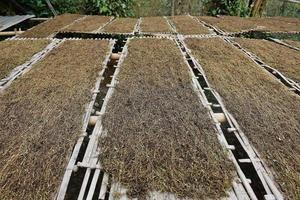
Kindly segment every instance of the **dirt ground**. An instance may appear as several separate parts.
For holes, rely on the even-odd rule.
[[[209,81],[212,85],[220,94],[228,110],[237,120],[241,128],[254,146],[266,162],[275,172],[275,176],[283,191],[289,199],[300,199],[299,187],[300,187],[300,112],[300,97],[289,90],[266,71],[258,66],[239,51],[229,44],[224,43],[220,38],[214,39],[190,39],[186,40],[187,44],[201,64],[205,71]]]
[[[166,19],[162,17],[144,17],[143,19],[142,17],[142,22],[140,28],[141,26],[141,32],[154,33],[171,33],[172,31],[169,25],[168,24]]]
[[[44,38],[48,37],[52,34],[59,31],[61,29],[70,24],[75,20],[81,17],[83,17],[83,15],[75,14],[65,14],[57,16],[53,19],[47,20],[47,21],[40,24],[26,31],[17,37],[34,38]]]
[[[242,18],[234,16],[224,16],[216,17],[202,16],[198,19],[205,21],[205,22],[214,26],[226,32],[239,32],[254,29],[273,32],[287,32],[300,31],[300,19],[296,18],[279,17],[259,18]]]
[[[117,18],[111,23],[105,27],[104,28],[102,31],[102,32],[113,33],[132,33],[137,22],[137,19],[135,18]]]
[[[81,133],[83,116],[85,112],[85,105],[91,100],[91,95],[90,91],[93,87],[96,80],[97,74],[102,69],[102,63],[108,49],[108,41],[66,41],[56,49],[51,51],[44,59],[35,65],[32,69],[19,79],[15,80],[10,87],[5,90],[0,96],[0,170],[0,199],[53,199],[64,173],[72,148],[75,143],[77,138]]]
[[[0,44],[0,80],[4,78],[9,75],[12,70],[19,65],[20,65],[31,59],[32,56],[36,53],[40,51],[49,44],[49,40],[15,40],[13,41],[1,41]]]
[[[128,54],[122,66],[118,77],[119,83],[109,103],[104,117],[103,126],[107,132],[107,136],[100,139],[100,145],[101,149],[100,158],[104,170],[111,174],[115,180],[122,183],[128,190],[129,197],[139,197],[144,200],[148,192],[153,190],[174,193],[180,197],[188,197],[196,199],[210,198],[215,199],[225,195],[225,191],[231,186],[232,178],[232,166],[218,141],[216,131],[206,109],[202,105],[191,85],[191,78],[188,72],[188,67],[184,62],[181,54],[173,41],[165,39],[148,39],[133,39],[129,44]]]
[[[74,23],[70,26],[69,26],[65,29],[61,30],[63,31],[74,32],[91,32],[96,30],[101,27],[110,20],[111,17],[107,16],[94,16],[90,15],[85,18],[84,19]]]
[[[174,17],[170,17],[170,18],[173,22],[174,23],[178,33],[185,34],[185,35],[196,34],[207,34],[209,33],[209,29],[205,27],[200,23],[193,19],[189,16],[172,16]]]
[[[290,45],[295,47],[300,48],[300,41],[288,40],[284,40],[282,41]]]
[[[254,39],[248,39],[236,38],[235,41],[239,43],[243,47],[252,53],[253,53],[263,60],[265,63],[278,70],[282,73],[287,77],[295,81],[300,83],[300,55],[299,51],[289,48],[271,41]]]

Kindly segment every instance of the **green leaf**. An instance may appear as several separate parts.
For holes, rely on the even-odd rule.
[[[103,5],[100,9],[101,14],[102,13],[104,13],[108,12],[108,7],[105,5]]]

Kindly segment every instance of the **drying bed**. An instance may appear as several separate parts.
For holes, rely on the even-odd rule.
[[[219,29],[228,33],[239,32],[243,32],[253,30],[258,30],[270,32],[299,32],[300,30],[300,20],[296,18],[277,17],[267,18],[244,18],[233,16],[223,16],[217,17],[202,16],[197,18]]]
[[[224,16],[216,17],[206,16],[202,16],[197,18],[200,19],[200,20],[221,30],[227,32],[239,32],[251,30],[256,29],[258,28],[256,24],[252,21],[245,18],[243,18],[235,16]]]
[[[241,128],[246,135],[268,165],[274,170],[274,174],[284,193],[291,199],[300,199],[298,189],[300,185],[300,174],[299,170],[300,164],[299,146],[300,138],[300,101],[299,96],[289,91],[279,82],[272,77],[264,69],[257,66],[241,52],[218,37],[213,39],[187,39],[186,42],[204,69],[209,80],[212,85],[220,94],[223,99],[228,110],[237,120]]]
[[[272,32],[300,32],[300,19],[298,18],[279,17],[271,17],[269,18],[250,18],[251,20],[258,24],[258,26],[259,26],[263,27],[265,31]]]
[[[164,17],[146,17],[142,18],[142,19],[140,27],[141,31],[141,32],[152,33],[170,33],[172,32],[171,28],[168,23],[166,18]]]
[[[197,21],[190,16],[173,16],[168,18],[171,20],[175,27],[177,32],[180,34],[188,35],[199,34],[210,34],[209,29],[202,24]]]
[[[268,40],[272,41],[276,43],[284,46],[295,50],[300,51],[300,41],[297,41],[289,39],[286,38],[281,40],[281,39],[274,38],[270,37],[268,37]],[[233,41],[231,40],[230,40],[231,42]],[[234,42],[234,43],[238,44],[235,42]],[[240,46],[239,43],[238,45]]]
[[[67,26],[73,22],[77,19],[78,19],[84,16],[77,14],[65,14],[54,17],[54,18],[40,24],[26,31],[17,37],[30,38],[44,38],[49,37],[53,34],[57,32],[61,29]]]
[[[294,47],[300,48],[300,41],[288,40],[284,40],[282,41]]]
[[[138,21],[136,18],[117,18],[108,25],[102,30],[101,30],[102,32],[111,33],[133,33],[133,32]]]
[[[75,32],[89,32],[87,33],[93,32],[104,26],[106,24],[112,19],[112,17],[106,16],[94,16],[90,15],[85,17],[81,20],[79,20],[75,22],[71,25],[62,30],[62,31]]]
[[[121,67],[118,77],[118,83],[112,96],[108,103],[103,120],[103,126],[106,133],[100,140],[100,161],[103,168],[106,172],[112,175],[114,182],[119,182],[127,188],[129,197],[139,197],[143,200],[149,192],[155,191],[175,193],[179,197],[188,197],[198,199],[209,197],[215,199],[224,195],[231,185],[233,174],[233,167],[218,141],[216,131],[212,120],[209,116],[208,111],[202,104],[191,83],[191,79],[188,68],[184,62],[183,58],[173,41],[168,39],[158,39],[149,38],[145,39],[131,39],[128,46],[128,54]]]
[[[287,77],[299,83],[300,81],[300,63],[299,65],[300,56],[299,51],[290,48],[276,43],[271,41],[254,39],[235,38],[234,40],[238,43],[244,48],[258,57],[264,62],[270,66],[278,70],[282,73]]]
[[[4,78],[9,75],[9,74],[15,67],[24,63],[30,59],[34,54],[42,50],[50,42],[47,40],[9,40],[5,41],[1,41],[0,44],[0,80]]]
[[[65,167],[66,162],[75,140],[82,132],[82,120],[85,109],[85,104],[89,102],[91,96],[90,91],[93,86],[97,76],[97,72],[101,71],[103,61],[108,48],[108,41],[95,41],[91,40],[87,41],[66,41],[54,50],[49,53],[43,60],[34,65],[32,69],[19,79],[18,79],[0,95],[0,124],[1,128],[0,133],[0,138],[1,142],[0,149],[0,199],[51,199],[59,186]]]
[[[64,40],[50,39],[48,45],[40,51],[39,51],[33,55],[30,59],[23,63],[24,64],[19,65],[12,70],[11,71],[8,76],[0,80],[0,92],[1,92],[7,88],[13,81],[24,74],[30,70],[33,65],[43,58],[53,49],[60,45],[63,41]],[[12,38],[9,40],[26,40],[28,39],[20,38],[22,39],[16,38]],[[38,39],[33,39],[36,40]]]

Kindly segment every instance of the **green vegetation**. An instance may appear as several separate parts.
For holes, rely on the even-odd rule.
[[[135,15],[134,14],[132,8],[133,4],[133,0],[81,0],[82,6],[81,11],[87,14],[95,14],[110,15],[126,17]]]
[[[244,0],[237,0],[239,1],[233,0],[203,0],[205,1],[205,5],[208,9],[208,14],[211,15],[217,15],[221,14],[222,15],[241,16],[243,17],[248,15],[249,11],[248,4],[247,6],[248,1]]]
[[[250,15],[251,3],[252,5],[259,0],[49,0],[58,14],[67,13],[98,14],[105,15],[109,15],[126,17],[131,16],[139,17],[146,16],[179,15],[187,14],[196,15],[228,15],[245,17]],[[265,2],[261,8],[260,6],[260,15],[265,16],[279,16],[300,17],[300,3],[293,3],[287,0],[262,0],[259,2]],[[24,10],[33,13],[39,17],[47,17],[53,15],[46,2],[46,0],[19,0],[18,3],[22,8],[22,14]],[[10,3],[0,2],[0,14],[4,15],[9,14],[20,14],[20,8],[12,3],[16,1],[11,1]]]
[[[134,0],[50,0],[51,3],[55,10],[58,14],[67,13],[72,13],[93,14],[110,15],[126,17],[134,15],[132,7],[133,7]],[[17,3],[30,12],[38,17],[46,17],[53,16],[53,14],[49,8],[45,0],[21,0]],[[8,4],[1,4],[0,13],[5,14],[17,14],[17,12],[12,9],[15,5],[10,3]]]

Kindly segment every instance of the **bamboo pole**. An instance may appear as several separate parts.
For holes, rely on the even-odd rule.
[[[175,10],[175,0],[172,0],[171,3],[171,16],[174,16]]]
[[[6,31],[4,32],[0,32],[0,36],[12,36],[20,34],[24,32],[25,31]]]
[[[226,118],[224,114],[222,113],[214,113],[214,116],[218,122],[222,123],[226,122]]]
[[[120,54],[116,53],[112,53],[111,56],[111,60],[118,60],[120,58]]]

